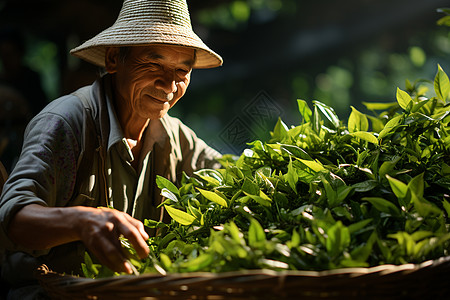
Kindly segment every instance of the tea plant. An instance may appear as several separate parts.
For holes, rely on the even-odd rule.
[[[165,200],[162,205],[172,218],[170,225],[146,219],[145,226],[158,229],[158,234],[147,241],[151,250],[149,258],[142,260],[136,259],[132,247],[123,241],[138,272],[193,272],[197,271],[218,272],[246,269],[301,270],[320,270],[351,267],[368,267],[383,264],[417,263],[449,255],[450,235],[448,217],[450,213],[450,105],[449,101],[450,83],[446,74],[439,65],[433,86],[435,95],[427,98],[428,90],[418,81],[413,83],[406,81],[406,90],[397,89],[395,103],[364,103],[373,116],[364,114],[353,107],[346,126],[331,107],[314,100],[312,110],[304,100],[297,100],[300,114],[299,125],[288,127],[279,119],[268,141],[254,140],[239,158],[226,154],[220,161],[223,167],[217,170],[201,169],[191,177],[184,175],[180,188],[160,176],[157,183]],[[84,269],[87,277],[109,276],[114,274],[102,266],[93,264],[88,254]]]

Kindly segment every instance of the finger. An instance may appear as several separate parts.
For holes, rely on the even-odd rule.
[[[143,238],[138,229],[131,224],[129,223],[124,223],[120,225],[120,231],[125,238],[131,243],[136,251],[136,252],[140,258],[142,258],[146,257],[149,253],[149,248],[146,242]]]
[[[143,239],[147,240],[148,238],[149,240],[149,236],[145,230],[145,228],[142,222],[134,218],[127,214],[126,215],[127,220],[137,228]]]
[[[140,258],[144,258],[148,256],[150,250],[146,241],[149,237],[145,230],[143,225],[140,221],[135,219],[128,215],[126,215],[127,220],[129,221],[130,227],[125,227],[122,233],[128,240],[133,246]]]
[[[90,248],[90,250],[100,262],[102,264],[116,272],[125,272],[131,275],[132,270],[127,261],[126,257],[122,253],[122,249],[119,241],[119,245],[105,238],[100,238],[97,243]]]
[[[128,239],[128,240],[133,246],[136,251],[136,252],[140,258],[142,258],[146,257],[149,253],[149,248],[146,242],[139,233],[137,229],[134,227],[127,227],[126,229],[122,230],[123,234],[124,237]]]

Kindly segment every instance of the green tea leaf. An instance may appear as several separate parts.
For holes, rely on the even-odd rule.
[[[350,224],[348,227],[348,231],[349,229],[350,234],[353,234],[364,228],[374,220],[372,218],[368,218],[370,219],[363,220],[356,223]]]
[[[304,122],[306,122],[306,123],[311,121],[312,113],[312,112],[308,105],[306,101],[299,99],[297,100],[299,111],[300,113],[303,118]]]
[[[442,212],[437,206],[421,197],[418,197],[414,194],[412,194],[411,197],[413,204],[417,211],[420,215],[421,216],[425,218],[428,217],[436,217],[443,213]]]
[[[261,225],[256,219],[252,218],[250,220],[250,226],[248,232],[248,240],[249,246],[253,247],[257,247],[259,246],[261,242],[265,242],[266,238],[263,227]]]
[[[247,196],[254,200],[261,205],[266,207],[270,207],[271,205],[271,200],[266,199],[260,196],[252,195],[245,192],[244,192]]]
[[[371,116],[368,116],[368,119],[370,119],[372,126],[372,131],[378,133],[382,131],[385,125],[384,124],[379,118]]]
[[[243,192],[253,195],[258,195],[258,197],[260,193],[260,189],[259,187],[256,183],[251,180],[245,177],[244,182],[241,188]]]
[[[157,185],[161,190],[166,189],[178,197],[180,197],[179,191],[177,187],[169,180],[159,175],[157,175],[156,178],[156,183]]]
[[[422,230],[421,231],[417,231],[413,233],[410,235],[412,239],[416,242],[420,241],[421,240],[434,235],[434,233],[430,231],[426,231]]]
[[[361,102],[370,110],[388,110],[398,105],[399,104],[395,102],[389,103],[381,103],[365,102]]]
[[[340,126],[340,122],[338,117],[333,108],[322,103],[316,100],[317,101],[313,101],[313,102],[315,105],[322,113],[334,128],[335,129],[336,129]]]
[[[356,132],[350,133],[351,136],[354,136],[361,139],[374,144],[377,145],[378,143],[378,139],[371,133],[363,131],[358,131]]]
[[[293,229],[292,235],[290,243],[290,247],[293,248],[295,248],[299,246],[301,241],[301,238],[297,230]]]
[[[410,107],[410,104],[412,108],[412,99],[410,95],[406,92],[402,90],[399,88],[397,88],[397,93],[396,95],[397,101],[400,107],[406,111],[409,111]]]
[[[179,266],[187,272],[196,272],[204,269],[210,265],[214,260],[214,256],[212,254],[208,253],[205,253],[201,254],[197,257],[191,260],[185,261]]]
[[[359,182],[352,185],[352,186],[356,192],[367,192],[373,189],[377,186],[378,186],[378,181],[374,180],[367,180],[365,181]]]
[[[392,171],[393,171],[396,165],[401,158],[400,156],[395,156],[397,157],[392,158],[392,160],[383,162],[379,169],[379,176],[380,178],[384,178],[386,174],[388,174]]]
[[[297,193],[296,185],[298,181],[298,176],[297,172],[294,168],[293,166],[292,159],[290,158],[288,166],[288,172],[284,175],[285,179],[288,183],[292,190],[296,193]]]
[[[163,228],[168,227],[168,225],[162,222],[157,221],[149,219],[144,219],[144,226],[151,228]]]
[[[437,21],[437,25],[442,26],[450,26],[450,16],[445,16],[441,18]]]
[[[434,80],[434,88],[437,96],[440,100],[445,101],[446,101],[450,92],[450,84],[449,79],[447,75],[443,70],[441,66],[438,63],[438,70]]]
[[[201,175],[198,175],[200,178],[207,182],[216,187],[220,185],[221,184],[220,181],[213,177]]]
[[[360,245],[353,250],[351,251],[350,255],[353,259],[357,261],[364,262],[367,260],[371,253],[373,249],[374,244],[377,240],[376,232],[374,231],[373,231],[369,238],[367,242]]]
[[[342,252],[345,248],[349,246],[350,242],[350,234],[348,228],[343,225],[339,220],[327,230],[326,248],[331,256],[335,256]]]
[[[319,172],[325,170],[325,169],[321,163],[317,161],[310,160],[306,160],[298,158],[295,158],[309,168],[315,172]]]
[[[173,219],[177,222],[183,225],[190,225],[195,221],[195,217],[183,211],[172,207],[167,205],[164,205],[165,208],[168,213],[171,217]]]
[[[342,185],[344,186],[339,186],[337,189],[337,199],[339,202],[343,202],[353,190],[353,187],[349,186],[348,186]]]
[[[289,137],[288,132],[289,130],[285,123],[280,119],[282,118],[278,118],[278,120],[276,124],[272,133],[271,134],[272,138],[278,141],[283,141],[287,138]]]
[[[444,199],[443,202],[443,206],[447,214],[447,217],[450,217],[450,203]]]
[[[162,265],[165,269],[169,269],[171,267],[172,263],[170,259],[166,254],[162,253],[160,253],[160,261]]]
[[[393,215],[400,215],[400,211],[398,207],[391,202],[385,199],[378,197],[363,197],[362,200],[370,202],[378,211],[386,213]]]
[[[366,116],[357,110],[352,105],[351,107],[352,111],[349,117],[348,122],[348,129],[350,133],[364,131],[364,132],[368,130],[369,126],[368,120]]]
[[[388,175],[386,175],[386,177],[388,180],[392,190],[393,190],[394,194],[399,198],[404,198],[406,195],[408,190],[408,186],[404,183],[399,180],[392,177]]]
[[[387,122],[384,127],[379,134],[378,139],[382,139],[398,127],[403,116],[402,115],[398,115]]]
[[[407,188],[418,197],[423,197],[424,193],[424,173],[421,173],[415,177],[408,183]]]
[[[163,188],[160,193],[162,196],[175,202],[178,202],[178,200],[177,196],[168,189],[167,188]]]
[[[240,244],[245,245],[245,240],[243,239],[243,235],[242,233],[236,225],[235,222],[232,221],[225,225],[234,241]]]
[[[85,277],[92,278],[96,278],[99,272],[98,267],[96,264],[94,264],[88,252],[85,252],[84,257],[83,272],[85,276]]]
[[[226,200],[214,192],[209,191],[198,188],[196,189],[207,199],[220,205],[224,207],[228,207],[228,204]]]

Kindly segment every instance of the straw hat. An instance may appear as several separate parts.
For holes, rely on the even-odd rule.
[[[70,53],[87,61],[96,65],[103,67],[105,66],[105,49],[109,46],[131,46],[155,44],[167,44],[184,46],[196,49],[196,62],[193,67],[196,68],[210,68],[222,65],[222,58],[203,43],[203,41],[193,32],[186,0],[125,0],[117,20],[113,25],[86,42],[70,51]]]

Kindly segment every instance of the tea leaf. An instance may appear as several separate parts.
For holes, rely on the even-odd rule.
[[[387,174],[394,170],[395,167],[398,162],[400,161],[401,157],[397,156],[391,159],[393,160],[383,162],[379,169],[379,176],[380,178],[384,178],[386,174]]]
[[[167,205],[164,205],[165,208],[168,213],[171,217],[173,219],[177,222],[183,225],[190,225],[195,221],[195,217],[185,212]]]
[[[408,190],[408,186],[404,183],[388,175],[386,175],[386,177],[388,180],[392,190],[393,190],[394,194],[399,198],[403,198],[405,197]]]
[[[228,207],[228,204],[226,200],[217,194],[213,192],[197,188],[198,191],[207,199],[220,205],[224,207]]]
[[[400,215],[400,211],[397,206],[396,206],[391,202],[385,199],[378,197],[363,197],[362,200],[370,202],[377,210],[386,213],[394,215]]]
[[[367,109],[372,110],[388,110],[398,105],[399,104],[395,102],[389,103],[380,103],[366,102],[362,102],[366,107]]]
[[[355,223],[352,224],[348,226],[348,227],[350,234],[353,234],[364,228],[374,220],[371,218],[369,219],[363,220],[359,222]]]
[[[325,170],[325,169],[322,164],[316,161],[300,159],[301,158],[297,158],[298,162],[299,161],[309,168],[315,172],[319,172]]]
[[[297,171],[293,168],[292,159],[290,158],[288,166],[288,171],[284,176],[292,190],[296,193],[297,193],[296,185],[298,181],[298,176]]]
[[[445,101],[446,101],[450,92],[450,84],[449,79],[447,75],[443,70],[441,66],[438,63],[438,70],[434,80],[434,88],[437,96],[440,100]]]
[[[161,191],[161,195],[166,198],[172,200],[174,202],[178,202],[178,200],[177,196],[168,189],[167,188],[163,188]]]
[[[413,192],[417,197],[423,197],[424,193],[424,173],[421,173],[415,177],[408,183],[407,188]]]
[[[439,208],[432,203],[428,201],[427,201],[421,197],[419,197],[412,193],[411,197],[413,204],[420,216],[425,217],[436,217],[443,213],[442,212]]]
[[[287,138],[289,137],[288,132],[289,129],[288,128],[281,119],[282,118],[278,118],[278,120],[272,133],[271,134],[272,138],[278,141],[283,141]]]
[[[367,131],[369,127],[369,125],[367,117],[352,106],[351,107],[352,111],[349,117],[348,122],[348,129],[350,133]]]
[[[368,132],[362,131],[359,131],[355,132],[349,134],[352,136],[354,136],[361,139],[366,141],[377,145],[378,143],[378,139],[372,134]]]
[[[383,129],[379,134],[378,139],[382,139],[390,133],[399,126],[401,120],[403,116],[402,115],[398,115],[390,120],[386,123]]]
[[[169,180],[159,175],[157,175],[156,178],[156,183],[157,185],[161,190],[166,189],[178,197],[180,197],[179,191],[177,187]]]
[[[450,203],[444,199],[443,202],[443,206],[447,214],[447,218],[448,217],[450,216]]]
[[[326,248],[332,257],[333,256],[337,255],[345,249],[350,243],[350,234],[348,228],[343,225],[339,220],[334,225],[330,227],[327,231],[328,238],[326,240]]]
[[[212,254],[208,253],[204,253],[199,256],[191,260],[183,262],[180,266],[183,269],[187,272],[194,272],[199,271],[206,268],[207,267],[214,261],[214,257]]]
[[[334,110],[334,109],[318,101],[313,101],[316,106],[322,113],[330,123],[335,129],[339,127],[340,123],[339,119]]]
[[[401,108],[407,111],[409,110],[411,105],[412,105],[412,99],[410,95],[406,92],[402,90],[399,88],[397,88],[397,92],[396,96],[397,100],[398,103]]]
[[[263,229],[261,225],[256,219],[252,218],[250,221],[250,226],[248,232],[248,242],[251,247],[258,247],[261,242],[265,242],[266,241],[266,237]]]
[[[312,113],[312,112],[305,100],[298,99],[297,101],[299,110],[300,113],[303,118],[304,122],[306,122],[306,123],[311,121]]]

